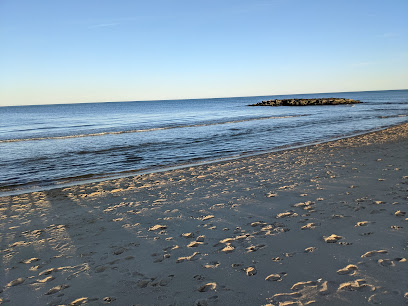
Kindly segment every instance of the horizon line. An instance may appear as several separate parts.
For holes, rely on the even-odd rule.
[[[105,101],[95,102],[97,101],[89,102],[74,102],[68,103],[36,104],[32,104],[10,105],[0,106],[0,107],[13,107],[36,106],[42,106],[65,105],[87,104],[110,103],[120,103],[143,102],[149,102],[172,101],[195,100],[211,99],[244,98],[258,97],[273,96],[287,96],[292,95],[321,94],[348,93],[365,92],[388,91],[399,91],[408,90],[408,88],[404,89],[391,89],[373,90],[351,91],[343,91],[321,92],[300,93],[288,94],[274,94],[260,95],[238,96],[211,97],[191,98],[165,99],[140,100],[111,101]]]

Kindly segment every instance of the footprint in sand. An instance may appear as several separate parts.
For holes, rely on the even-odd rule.
[[[199,299],[195,301],[194,304],[196,306],[208,306],[209,304],[208,305],[208,300],[206,299]]]
[[[155,263],[164,262],[162,261],[171,257],[171,255],[167,253],[165,254],[164,254],[161,256],[157,258],[153,261]]]
[[[176,263],[180,263],[186,261],[192,261],[198,258],[195,258],[201,253],[197,252],[194,252],[192,255],[183,257],[179,257],[176,262]]]
[[[142,279],[138,281],[137,281],[136,285],[140,288],[146,288],[148,284],[153,280],[151,279],[144,278],[146,279]]]
[[[326,243],[335,243],[339,240],[343,238],[344,237],[334,234],[333,234],[329,236],[323,236],[323,238]]]
[[[380,259],[377,261],[379,265],[386,267],[394,267],[395,265],[394,261],[389,259]]]
[[[174,275],[169,275],[169,276],[159,279],[156,280],[152,282],[151,283],[150,285],[154,287],[159,286],[164,287],[162,286],[167,286],[172,280],[174,277]]]
[[[401,293],[397,290],[390,291],[386,290],[386,291],[376,293],[372,295],[368,298],[368,303],[372,304],[389,305],[397,305],[396,301],[396,297],[397,299]]]
[[[284,260],[280,257],[275,257],[271,259],[273,260],[271,261],[278,262]]]
[[[318,248],[314,247],[309,247],[304,250],[305,253],[309,253],[313,252]]]
[[[295,284],[291,287],[291,290],[295,291],[299,291],[305,288],[306,287],[311,286],[315,286],[319,283],[316,281],[306,281],[304,282],[299,282]]]
[[[205,277],[199,274],[195,275],[193,278],[196,280],[202,281],[206,278]]]
[[[249,267],[245,269],[246,275],[249,276],[253,276],[257,274],[257,270],[253,267]]]
[[[246,248],[248,253],[251,252],[255,252],[260,249],[266,246],[264,244],[260,244],[258,245],[254,245],[247,248]]]
[[[221,251],[225,253],[230,253],[234,251],[235,249],[235,247],[231,245],[228,245],[224,247]]]
[[[327,295],[335,291],[335,287],[336,283],[332,281],[325,281],[321,283],[321,288],[319,290],[319,294],[322,295]]]
[[[233,263],[232,262],[231,267],[235,269],[238,268],[242,267],[244,265],[240,263]]]
[[[395,212],[395,216],[400,217],[402,217],[406,215],[406,212],[399,210]]]
[[[216,290],[217,286],[218,285],[214,282],[213,282],[200,286],[197,290],[200,292],[207,292],[211,290],[213,291]]]
[[[304,209],[305,210],[310,210],[314,208],[314,206],[315,202],[311,201],[305,201],[307,202],[302,202],[292,205],[295,207],[300,207]]]
[[[288,293],[279,293],[268,299],[270,301],[275,305],[307,305],[316,303],[315,300],[306,301],[313,296],[320,295],[327,295],[334,292],[337,288],[337,284],[331,281],[327,281],[321,282],[321,280],[317,281],[308,281],[295,283],[291,288],[291,290],[296,292]]]
[[[217,261],[212,261],[214,262],[211,262],[203,266],[203,267],[208,269],[211,268],[216,268],[221,264]]]
[[[385,211],[385,209],[381,209],[377,210],[379,209],[373,209],[375,210],[371,210],[370,213],[371,214],[380,214],[380,213]]]
[[[259,226],[266,225],[266,223],[262,221],[256,221],[254,222],[253,222],[249,224],[251,227],[255,227]]]
[[[186,246],[190,248],[197,247],[202,244],[203,244],[203,242],[193,241],[191,242]]]
[[[114,255],[119,255],[126,251],[128,249],[124,248],[120,247],[121,248],[118,248],[115,250],[113,252]]]
[[[109,268],[106,266],[97,266],[99,267],[95,267],[95,273],[101,273],[105,271],[105,270]]]
[[[375,291],[376,289],[376,287],[372,285],[367,283],[364,279],[357,279],[357,280],[340,284],[338,288],[338,291]]]
[[[372,251],[367,252],[360,256],[363,258],[370,257],[374,256],[378,254],[385,254],[389,252],[386,250],[377,250],[379,251],[374,250]]]
[[[354,226],[356,227],[360,227],[368,225],[370,223],[367,221],[359,221],[361,222],[356,222],[358,223]]]
[[[52,276],[48,276],[48,277],[41,279],[37,279],[36,282],[41,283],[46,283],[51,281],[55,279],[56,278]]]
[[[21,284],[25,282],[24,281],[27,279],[25,278],[21,278],[23,277],[19,278],[18,278],[8,283],[7,286],[8,287],[16,286]]]
[[[354,275],[358,269],[359,268],[355,265],[350,264],[345,267],[337,271],[337,274],[342,275]]]
[[[32,263],[41,260],[38,258],[34,258],[36,257],[25,260],[20,262],[26,264],[30,264]]]
[[[394,225],[390,227],[391,229],[395,230],[399,230],[403,228],[403,227],[395,225]]]
[[[208,216],[204,216],[199,219],[203,221],[204,221],[214,218],[214,215],[206,215]]]
[[[170,246],[169,246],[165,248],[163,248],[163,251],[167,252],[167,251],[171,250],[169,251],[177,249],[180,247],[177,245],[172,245]]]
[[[302,297],[302,294],[298,292],[295,292],[291,293],[280,293],[276,294],[271,298],[269,299],[272,304],[270,305],[291,305],[290,302],[292,302],[292,305],[303,305],[298,303],[297,304],[297,300]]]
[[[380,259],[376,262],[380,265],[386,267],[393,267],[398,263],[406,262],[407,261],[406,258],[397,258],[393,259]]]
[[[52,273],[52,272],[56,272],[59,270],[55,268],[51,268],[46,270],[45,270],[39,273],[39,276],[44,275],[48,275]]]
[[[116,300],[116,298],[112,297],[104,297],[103,300],[105,303],[110,303]]]
[[[89,302],[90,300],[86,297],[81,297],[83,298],[79,298],[73,301],[68,305],[72,306],[70,305],[75,306],[85,304]]]
[[[149,231],[163,230],[167,228],[167,226],[165,225],[161,225],[157,224],[159,225],[155,225],[149,228]]]
[[[287,211],[287,212],[277,214],[276,217],[277,219],[281,218],[292,217],[296,217],[299,215],[296,213],[291,211]]]
[[[302,229],[300,230],[308,230],[316,228],[317,225],[318,227],[318,224],[314,223],[308,223],[300,228]]]
[[[206,236],[205,235],[201,235],[197,237],[196,240],[198,242],[204,242]]]
[[[267,281],[280,281],[282,280],[282,276],[279,274],[272,274],[268,275],[265,279]]]
[[[69,287],[71,286],[67,285],[63,284],[63,285],[56,286],[52,288],[46,293],[44,294],[47,295],[51,295],[56,293],[60,291]]]

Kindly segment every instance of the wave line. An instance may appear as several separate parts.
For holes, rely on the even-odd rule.
[[[60,139],[82,138],[87,137],[95,137],[109,135],[114,135],[134,133],[148,132],[162,130],[167,130],[181,128],[201,127],[206,126],[220,125],[227,124],[236,123],[259,120],[278,119],[293,118],[297,117],[310,116],[310,114],[304,114],[300,115],[274,116],[256,118],[235,120],[220,122],[184,125],[161,127],[145,129],[130,130],[124,131],[116,131],[95,133],[72,135],[61,136],[41,137],[26,138],[14,139],[10,139],[0,140],[0,143],[20,142],[27,141],[57,140]]]

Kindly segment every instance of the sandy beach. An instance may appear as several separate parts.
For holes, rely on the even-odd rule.
[[[408,167],[408,123],[377,132],[316,145],[193,167],[0,198],[0,304],[9,305],[246,305],[404,305],[408,303],[408,205],[407,201]]]

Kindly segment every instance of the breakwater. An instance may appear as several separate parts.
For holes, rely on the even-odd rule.
[[[340,98],[316,98],[312,99],[281,99],[269,100],[263,101],[255,104],[251,104],[248,106],[299,106],[320,105],[333,105],[348,104],[352,104],[361,103],[361,101],[352,99]]]

